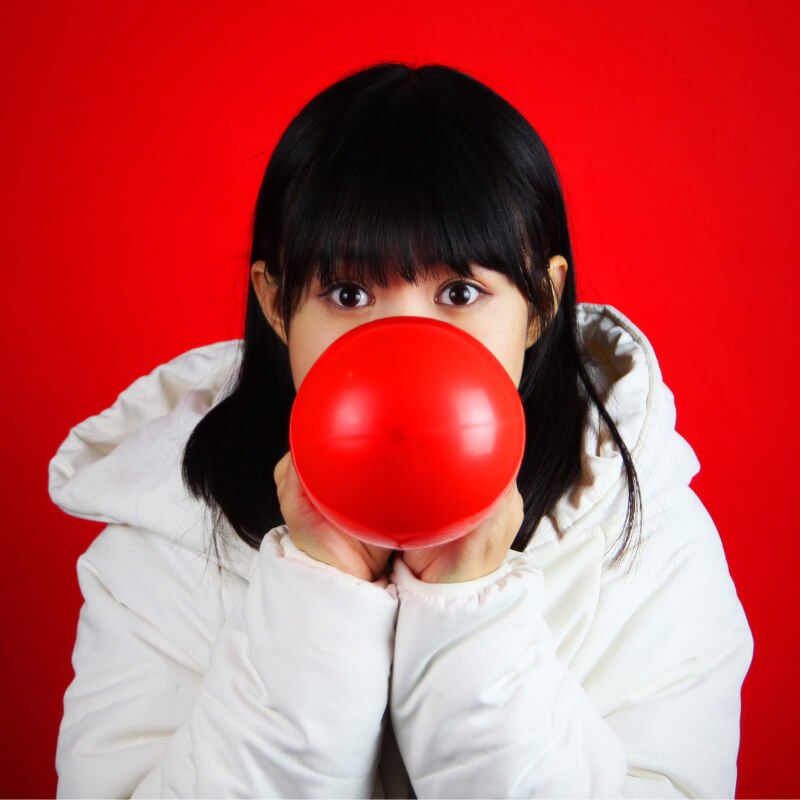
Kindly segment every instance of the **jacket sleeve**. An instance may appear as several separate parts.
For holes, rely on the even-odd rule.
[[[370,796],[387,704],[397,600],[395,590],[385,580],[369,584],[310,558],[293,546],[284,526],[265,535],[250,580],[221,580],[217,567],[172,541],[140,529],[113,525],[107,527],[78,561],[78,577],[85,602],[81,608],[73,657],[74,679],[66,691],[56,757],[59,797],[224,797],[267,796],[315,797]]]
[[[695,494],[686,485],[661,498],[649,535],[642,540],[634,568],[616,572],[601,569],[604,540],[601,529],[573,533],[560,543],[563,580],[556,562],[542,570],[536,552],[510,553],[499,570],[479,580],[460,584],[432,585],[417,580],[403,562],[396,560],[392,579],[398,587],[399,602],[391,696],[391,714],[399,746],[417,797],[650,796],[734,796],[741,687],[752,657],[752,636],[729,574],[716,527]]]

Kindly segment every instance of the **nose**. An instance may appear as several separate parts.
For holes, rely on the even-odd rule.
[[[377,305],[376,318],[400,316],[437,317],[437,307],[431,294],[431,287],[425,284],[415,285],[400,281],[391,285],[384,293]]]

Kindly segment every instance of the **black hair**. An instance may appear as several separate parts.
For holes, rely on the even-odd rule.
[[[555,167],[542,140],[522,114],[489,87],[463,72],[436,63],[418,66],[387,61],[347,75],[311,99],[285,129],[269,160],[255,205],[249,265],[264,260],[267,278],[277,283],[276,307],[287,331],[305,290],[316,275],[324,286],[335,281],[343,268],[363,284],[387,286],[387,269],[410,282],[445,263],[461,277],[471,276],[470,262],[505,274],[522,290],[539,318],[540,338],[526,350],[519,390],[526,417],[527,441],[517,483],[524,502],[524,520],[511,549],[524,550],[541,520],[581,475],[581,443],[589,402],[594,403],[622,453],[628,488],[628,510],[611,564],[619,562],[635,540],[634,519],[641,524],[639,483],[631,455],[584,367],[576,318],[576,282],[564,200]],[[295,393],[286,346],[267,321],[252,283],[248,280],[243,352],[232,391],[200,420],[188,440],[183,457],[183,478],[188,490],[214,512],[213,536],[215,547],[227,523],[244,542],[257,549],[267,531],[283,523],[273,475],[274,466],[288,450],[288,425]],[[556,253],[566,258],[568,268],[560,302],[556,304],[547,261]]]

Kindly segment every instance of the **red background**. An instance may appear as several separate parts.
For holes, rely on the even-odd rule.
[[[798,707],[795,566],[799,554],[795,507],[796,324],[789,302],[798,286],[795,251],[798,163],[798,4],[779,0],[643,3],[633,0],[602,2],[381,2],[300,3],[142,2],[131,4],[29,1],[4,8],[0,31],[0,72],[3,76],[2,197],[5,389],[2,393],[4,548],[3,764],[1,794],[38,797],[55,792],[54,752],[80,602],[74,562],[103,526],[63,515],[47,495],[47,463],[71,426],[110,405],[122,388],[158,364],[192,347],[241,335],[249,217],[268,157],[281,131],[310,97],[345,73],[378,60],[436,61],[463,69],[492,86],[526,115],[550,149],[565,186],[581,300],[614,304],[650,337],[678,406],[678,429],[693,446],[703,468],[692,485],[717,523],[755,639],[754,664],[745,684],[738,793],[743,797],[800,795],[795,749]]]

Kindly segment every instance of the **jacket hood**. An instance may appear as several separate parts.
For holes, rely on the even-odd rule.
[[[66,513],[80,518],[145,528],[202,554],[210,547],[210,516],[204,504],[191,497],[182,483],[181,466],[184,446],[198,420],[229,393],[241,358],[242,340],[230,340],[192,349],[163,364],[122,391],[112,406],[74,426],[49,463],[49,491],[52,501]],[[635,462],[645,507],[649,496],[677,484],[688,485],[700,467],[690,445],[675,431],[676,413],[673,395],[663,381],[657,359],[649,342],[634,324],[612,306],[581,303],[577,306],[578,327],[588,356],[583,360]],[[554,541],[576,527],[603,525],[610,549],[622,527],[627,506],[627,484],[621,452],[601,422],[597,408],[592,403],[583,437],[583,475],[540,523],[529,547],[534,548]],[[255,551],[233,535],[226,565],[245,576],[249,576]]]

